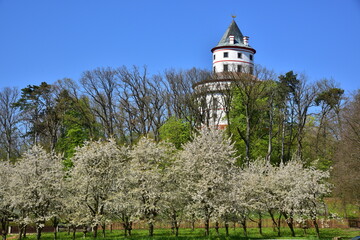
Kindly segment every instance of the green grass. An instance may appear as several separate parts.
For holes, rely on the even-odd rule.
[[[230,236],[226,238],[224,229],[220,229],[220,233],[218,236],[213,228],[209,237],[204,237],[204,229],[196,229],[194,232],[189,229],[179,229],[179,237],[172,236],[170,229],[155,229],[153,237],[148,237],[148,230],[133,230],[132,237],[125,238],[123,235],[123,231],[119,230],[114,230],[111,234],[108,230],[106,233],[107,234],[105,238],[102,237],[101,232],[99,232],[98,240],[110,240],[121,239],[144,240],[148,239],[155,240],[159,240],[176,239],[183,240],[206,239],[219,240],[247,239],[317,239],[314,230],[312,229],[307,230],[307,234],[305,235],[302,229],[296,229],[296,237],[292,238],[290,232],[287,227],[282,229],[282,237],[279,238],[275,232],[270,228],[263,228],[263,236],[260,235],[257,228],[248,228],[248,238],[245,237],[241,228],[237,228],[236,230],[230,229]],[[331,239],[334,237],[341,237],[344,239],[350,239],[353,237],[360,235],[360,229],[320,229],[320,233],[321,239]],[[71,240],[71,236],[64,232],[58,234],[58,240]],[[53,240],[53,233],[43,233],[41,239],[44,240]],[[78,232],[76,235],[76,239],[84,239],[82,233]],[[28,240],[36,240],[36,235],[32,234],[27,237]],[[93,240],[92,233],[88,233],[87,240]]]
[[[326,198],[325,201],[328,207],[329,212],[337,214],[339,217],[346,218],[346,217],[353,218],[359,218],[360,214],[360,209],[359,207],[352,204],[346,204],[344,205],[340,199],[334,198]]]

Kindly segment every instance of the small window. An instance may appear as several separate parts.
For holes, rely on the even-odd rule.
[[[238,53],[238,58],[242,58],[242,53]]]
[[[237,72],[242,72],[242,65],[237,65]]]
[[[216,55],[214,53],[213,57],[214,61],[216,59]]]
[[[253,61],[253,55],[249,54],[251,55],[249,56],[251,61]]]
[[[228,58],[228,52],[224,52],[224,53],[223,57],[226,58]]]
[[[250,74],[253,74],[253,67],[250,67],[249,71],[250,69]]]
[[[214,65],[213,70],[213,72],[216,73],[216,67]]]
[[[228,65],[226,64],[223,65],[223,70],[224,72],[228,72]]]

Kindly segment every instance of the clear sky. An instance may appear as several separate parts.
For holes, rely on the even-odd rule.
[[[255,62],[279,73],[284,73],[290,70],[306,73],[310,80],[316,80],[324,78],[331,78],[340,83],[340,87],[350,91],[360,88],[360,0],[237,0],[233,1],[197,0],[16,0],[0,0],[0,88],[8,86],[22,88],[28,85],[39,84],[44,81],[50,83],[66,77],[78,80],[83,71],[99,67],[137,66],[147,65],[150,73],[160,73],[169,68],[186,69],[194,67],[211,69],[212,60],[210,49],[216,45],[231,22],[231,15],[236,15],[236,22],[244,35],[250,36],[250,45],[257,50]]]

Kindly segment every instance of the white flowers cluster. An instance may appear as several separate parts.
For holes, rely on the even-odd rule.
[[[98,226],[107,224],[111,221],[122,221],[126,234],[131,234],[132,223],[138,220],[147,221],[149,225],[149,235],[153,234],[154,224],[157,218],[168,220],[172,225],[175,234],[178,230],[181,220],[193,221],[203,219],[208,234],[210,221],[225,222],[225,227],[231,219],[244,223],[245,230],[246,219],[255,215],[270,214],[280,233],[280,227],[274,216],[284,216],[291,229],[294,221],[313,220],[314,224],[323,207],[322,198],[330,192],[330,187],[326,182],[329,173],[310,168],[305,168],[298,159],[276,167],[264,160],[251,161],[247,167],[238,167],[236,163],[235,150],[229,139],[225,138],[222,131],[204,129],[190,142],[184,145],[182,150],[178,150],[164,142],[157,143],[147,138],[142,139],[132,147],[119,146],[114,140],[88,142],[83,146],[78,148],[72,160],[74,166],[69,170],[65,170],[61,164],[61,156],[47,152],[39,146],[35,146],[13,165],[0,161],[1,184],[0,195],[0,220],[3,216],[14,217],[21,224],[36,223],[40,235],[45,222],[50,219],[60,219],[74,229],[84,226],[84,233],[89,226],[93,228],[96,236]]]

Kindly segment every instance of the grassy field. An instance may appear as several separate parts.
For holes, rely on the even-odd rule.
[[[329,198],[325,199],[325,201],[326,205],[327,204],[329,212],[337,214],[339,217],[346,218],[359,218],[360,214],[360,208],[357,206],[350,204],[343,204],[340,199],[332,198]]]
[[[282,237],[280,238],[275,234],[271,228],[263,228],[263,236],[261,236],[256,228],[248,228],[248,237],[245,237],[241,228],[234,229],[236,230],[231,229],[229,233],[230,237],[225,237],[225,229],[220,229],[220,233],[218,236],[213,228],[211,231],[211,235],[205,238],[203,229],[196,229],[194,232],[189,229],[180,229],[178,238],[171,234],[171,230],[167,229],[155,229],[154,236],[149,238],[147,230],[133,230],[132,236],[125,238],[122,231],[118,230],[111,232],[107,231],[105,239],[101,236],[101,232],[99,232],[98,240],[133,239],[131,240],[149,239],[154,240],[177,239],[181,240],[208,239],[229,239],[227,240],[233,239],[317,239],[315,234],[312,229],[307,230],[307,234],[304,234],[303,229],[296,229],[296,237],[292,238],[290,232],[287,228],[282,229]],[[350,239],[353,237],[360,235],[360,229],[321,229],[320,231],[321,239],[332,239],[335,237],[340,237],[343,239]],[[71,240],[71,236],[67,235],[67,233],[62,232],[58,234],[58,240]],[[53,240],[53,233],[43,233],[41,240]],[[37,235],[31,234],[26,238],[29,240],[35,240]],[[84,239],[82,233],[78,232],[76,235],[76,239]],[[89,233],[86,239],[90,240],[93,239],[91,233]]]

